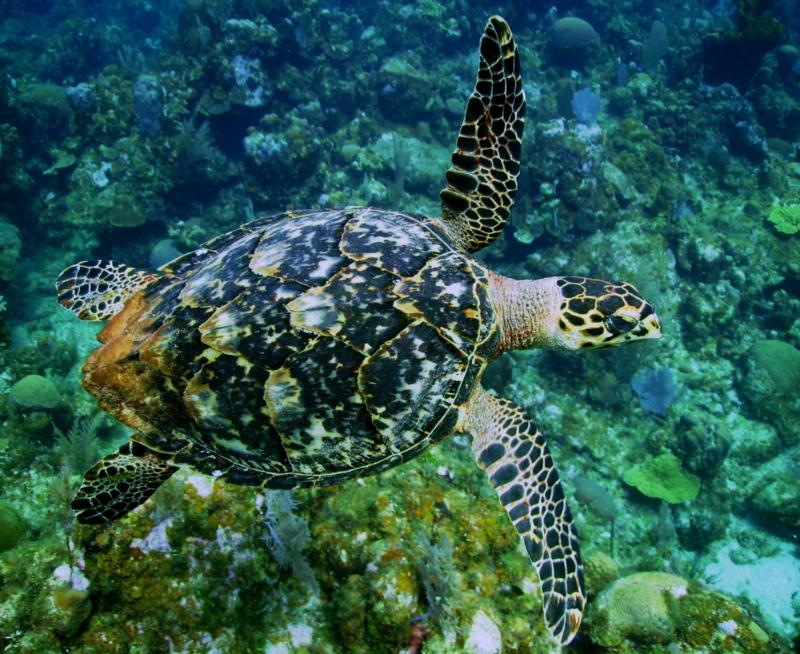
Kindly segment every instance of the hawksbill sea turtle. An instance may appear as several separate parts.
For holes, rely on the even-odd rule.
[[[57,279],[59,302],[85,320],[109,320],[99,336],[101,344],[85,363],[83,383],[103,409],[136,431],[131,441],[90,469],[72,504],[81,524],[113,522],[142,503],[182,465],[234,483],[281,489],[327,485],[372,474],[407,461],[455,432],[470,433],[475,461],[485,471],[522,540],[540,580],[546,626],[559,643],[570,643],[580,626],[585,600],[577,534],[547,444],[526,411],[480,387],[486,364],[507,350],[533,347],[567,350],[598,348],[661,336],[655,310],[632,285],[571,275],[519,281],[493,273],[471,254],[492,243],[504,229],[516,192],[525,107],[518,52],[508,24],[497,15],[488,21],[480,42],[479,68],[441,196],[441,216],[435,218],[369,208],[291,211],[254,220],[149,273],[110,261],[85,261],[67,268]]]

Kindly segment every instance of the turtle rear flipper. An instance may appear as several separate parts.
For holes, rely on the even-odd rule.
[[[460,426],[473,435],[472,451],[479,466],[484,469],[521,538],[538,574],[542,591],[545,622],[551,634],[560,644],[568,644],[574,637],[580,625],[585,604],[583,577],[577,535],[558,475],[544,439],[525,411],[507,400],[499,398],[478,387],[466,407]]]
[[[448,184],[440,193],[444,229],[458,246],[468,252],[474,252],[492,243],[501,233],[509,216],[516,190],[525,114],[525,96],[522,84],[520,60],[515,41],[506,20],[494,15],[486,25],[480,44],[480,60],[476,83],[468,102],[464,118],[446,177]]]
[[[164,460],[161,455],[137,442],[129,442],[122,446],[119,451],[106,457],[93,466],[85,475],[84,480],[71,505],[76,514],[78,522],[84,524],[101,524],[113,521],[125,515],[148,499],[178,468]]]
[[[91,321],[108,320],[120,311],[128,299],[160,277],[159,274],[138,270],[121,263],[105,260],[79,262],[65,269],[59,276],[56,282],[59,303],[82,319]]]

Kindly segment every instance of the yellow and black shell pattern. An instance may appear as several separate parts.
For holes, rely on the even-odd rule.
[[[410,458],[453,432],[458,406],[468,398],[499,340],[488,292],[488,272],[477,260],[460,251],[424,217],[371,209],[344,209],[325,211],[291,212],[251,222],[162,267],[163,277],[145,291],[141,316],[128,322],[125,332],[137,332],[135,351],[127,352],[161,390],[158,403],[139,402],[134,411],[144,415],[141,423],[158,426],[157,433],[144,433],[145,443],[163,451],[175,451],[175,460],[208,472],[218,471],[231,482],[284,488],[331,483],[385,469]],[[121,387],[111,394],[124,404],[127,392]]]

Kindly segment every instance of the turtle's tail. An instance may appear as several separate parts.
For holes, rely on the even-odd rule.
[[[130,297],[161,276],[157,273],[151,273],[133,268],[120,263],[105,260],[79,262],[65,269],[59,276],[56,282],[59,303],[82,319],[92,321],[109,319],[118,313]]]

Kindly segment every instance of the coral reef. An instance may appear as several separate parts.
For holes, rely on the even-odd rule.
[[[273,495],[182,471],[140,509],[110,528],[77,527],[68,504],[86,467],[130,438],[127,429],[98,413],[95,400],[80,388],[80,367],[95,346],[99,325],[74,321],[55,301],[53,281],[66,264],[107,257],[152,269],[238,225],[283,209],[368,205],[434,216],[473,78],[479,32],[497,4],[426,0],[410,3],[215,0],[103,2],[37,0],[0,6],[0,419],[0,650],[9,654],[171,652],[284,654],[505,652],[549,653],[536,579],[502,509],[472,459],[467,438],[458,435],[402,467],[336,487]],[[528,106],[519,191],[505,236],[479,256],[497,272],[525,279],[568,273],[632,281],[655,302],[666,336],[658,343],[574,356],[537,351],[508,353],[491,366],[483,382],[531,411],[553,450],[582,541],[590,606],[575,652],[787,654],[800,634],[796,538],[800,525],[797,467],[800,443],[800,243],[797,210],[800,193],[800,17],[787,0],[637,3],[593,2],[550,6],[512,3],[502,7],[520,46]]]
[[[656,648],[679,642],[697,652],[735,652],[745,654],[774,651],[768,635],[753,617],[744,608],[722,595],[674,575],[657,572],[643,572],[619,579],[601,593],[591,610],[589,622],[593,640],[604,647],[618,647],[627,643],[634,644],[635,649],[626,648],[614,650],[646,653],[671,650]]]

